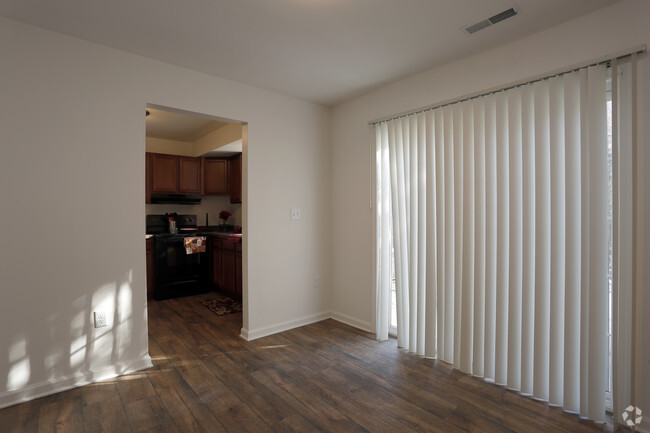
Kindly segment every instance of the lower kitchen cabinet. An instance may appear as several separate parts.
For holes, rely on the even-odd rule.
[[[212,284],[227,295],[238,300],[242,300],[242,263],[241,244],[229,242],[227,240],[219,238],[212,238],[211,243]]]
[[[222,263],[223,283],[222,290],[234,296],[236,295],[236,271],[235,273],[236,265],[235,244],[227,241],[222,241]]]
[[[241,242],[236,244],[235,265],[235,292],[238,300],[242,300],[242,246]]]
[[[221,243],[221,239],[217,238],[212,238],[210,247],[211,263],[211,281],[213,286],[217,288],[221,288],[223,279],[222,278],[222,266]]]
[[[147,298],[153,298],[155,283],[154,260],[154,239],[149,237],[146,241],[146,282]]]

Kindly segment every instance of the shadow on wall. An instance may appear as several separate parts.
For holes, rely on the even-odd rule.
[[[133,358],[133,343],[142,348],[143,342],[134,340],[134,316],[139,315],[146,324],[146,303],[141,311],[134,311],[133,292],[133,270],[131,269],[118,281],[102,284],[89,295],[78,297],[58,311],[54,310],[43,318],[29,318],[31,324],[29,332],[13,331],[13,335],[5,335],[9,343],[1,371],[6,371],[0,377],[0,408],[91,382],[113,377],[134,369],[132,365],[124,364],[125,359],[140,363],[146,355],[146,351],[138,358]],[[106,326],[94,328],[94,312],[106,312]],[[30,307],[22,310],[29,313]],[[11,323],[6,327],[12,329]]]

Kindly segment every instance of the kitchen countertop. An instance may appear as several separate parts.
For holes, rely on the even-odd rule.
[[[187,236],[206,236],[215,238],[226,239],[233,234],[241,235],[241,233],[228,232],[218,231],[201,231],[194,233],[188,233]],[[155,235],[150,234],[146,234],[144,238],[149,239]]]
[[[202,232],[203,235],[207,235],[211,237],[214,237],[222,239],[227,239],[230,235],[234,234],[241,235],[241,233],[227,232]]]

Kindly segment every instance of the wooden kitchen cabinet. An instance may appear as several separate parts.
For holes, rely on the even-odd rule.
[[[202,162],[203,168],[203,186],[202,195],[224,195],[228,194],[228,161],[224,159],[212,158],[204,158]]]
[[[216,238],[212,238],[210,247],[211,261],[211,279],[212,285],[220,289],[223,285],[222,270],[221,239]]]
[[[211,278],[212,284],[226,295],[238,300],[242,300],[242,264],[241,243],[233,243],[221,238],[212,238],[211,243],[211,266],[212,264]]]
[[[222,275],[223,277],[222,290],[226,292],[234,298],[237,299],[236,288],[236,263],[235,244],[224,240],[222,240]]]
[[[149,153],[145,153],[145,203],[151,203],[152,183],[152,167],[151,169],[152,164],[153,154]]]
[[[242,199],[242,153],[233,158],[228,161],[229,167],[229,173],[230,187],[229,191],[230,195],[230,203],[241,203]]]
[[[153,153],[151,161],[152,191],[154,193],[178,193],[178,157],[179,156]]]
[[[182,156],[178,158],[178,164],[179,177],[178,192],[185,194],[199,194],[201,191],[201,162],[200,158],[186,157]]]
[[[242,246],[241,242],[236,244],[235,265],[235,291],[236,299],[242,301]]]
[[[147,185],[146,200],[149,204],[151,197],[151,193],[166,193],[197,194],[201,193],[201,159],[191,157],[154,153],[146,153],[146,179]]]
[[[154,238],[147,238],[146,241],[146,282],[147,298],[153,298],[155,284],[154,253]]]

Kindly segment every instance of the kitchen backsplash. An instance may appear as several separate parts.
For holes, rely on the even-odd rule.
[[[205,216],[207,211],[210,225],[219,225],[219,214],[223,209],[231,212],[232,216],[229,222],[232,224],[241,226],[242,222],[241,204],[231,204],[229,197],[207,196],[202,196],[201,204],[197,205],[161,204],[145,204],[146,214],[162,214],[175,212],[179,214],[197,214],[199,227],[205,225]]]

